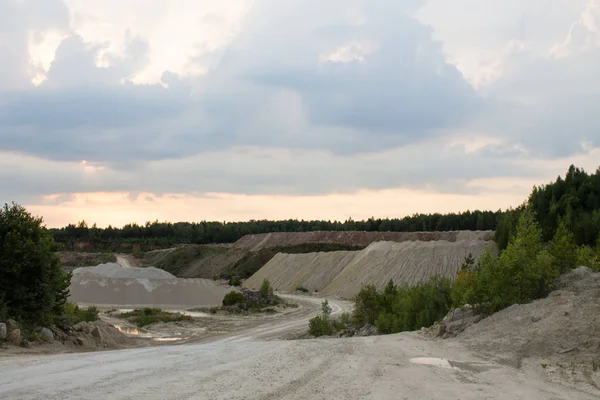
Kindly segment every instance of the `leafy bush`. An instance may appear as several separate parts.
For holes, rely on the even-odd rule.
[[[81,309],[78,305],[71,303],[66,303],[65,308],[65,312],[64,316],[68,318],[74,325],[80,322],[92,322],[98,319],[99,310],[95,306],[91,306],[86,309]]]
[[[139,327],[145,326],[160,322],[169,322],[190,321],[194,319],[191,316],[175,313],[166,312],[158,308],[145,308],[141,309],[136,309],[130,312],[120,314],[120,318],[125,318]]]
[[[577,266],[585,266],[590,268],[600,273],[600,248],[597,244],[596,251],[588,246],[581,246],[577,248],[576,253],[576,262]]]
[[[42,224],[42,219],[34,217],[21,206],[13,203],[10,207],[6,204],[0,210],[0,291],[3,298],[0,308],[5,307],[4,313],[8,316],[18,320],[34,322],[38,324],[44,324],[63,314],[66,301],[68,297],[71,275],[65,272],[58,257],[54,252],[56,246],[54,240]]]
[[[397,287],[391,280],[383,291],[378,292],[374,286],[367,286],[360,291],[355,299],[354,321],[359,325],[371,324],[376,326],[379,333],[385,334],[418,329],[424,326],[430,326],[445,316],[452,305],[451,295],[452,285],[448,279],[434,278],[428,282],[412,287]]]
[[[550,243],[550,253],[553,258],[553,265],[561,274],[576,267],[577,259],[576,255],[577,251],[577,247],[573,233],[569,230],[563,220],[560,221],[554,237]]]
[[[268,297],[273,295],[273,289],[271,286],[269,281],[265,278],[263,281],[259,290],[260,294],[264,297]]]
[[[234,286],[237,287],[241,286],[242,282],[240,278],[238,277],[233,277],[229,279],[228,283],[230,286]]]
[[[476,311],[487,314],[495,312],[516,303],[523,304],[544,296],[548,293],[551,281],[559,275],[562,268],[568,268],[572,263],[568,260],[563,260],[557,263],[551,253],[545,250],[542,239],[542,231],[534,219],[533,212],[526,210],[521,213],[514,236],[510,240],[508,246],[497,259],[489,252],[485,253],[480,259],[479,263],[473,271],[461,271],[452,289],[454,306],[459,307],[467,303],[473,305]],[[570,248],[568,234],[563,230],[559,230],[555,242],[550,247],[556,251],[560,248]]]
[[[301,285],[297,287],[296,286],[296,291],[304,292],[305,293],[309,292],[310,291]]]
[[[329,305],[327,300],[324,300],[321,305],[322,309],[321,315],[315,316],[309,320],[309,334],[316,337],[332,335],[334,332],[334,325],[330,317],[332,310]],[[340,330],[339,324],[336,328],[335,330]]]
[[[316,337],[324,336],[328,336],[333,334],[333,329],[330,318],[325,315],[319,315],[314,317],[309,320],[309,334]]]
[[[222,302],[224,306],[232,306],[241,303],[245,303],[246,299],[243,293],[236,291],[229,291],[224,297]]]

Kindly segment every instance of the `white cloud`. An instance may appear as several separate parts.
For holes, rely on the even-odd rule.
[[[595,114],[600,97],[599,0],[511,0],[499,3],[489,0],[425,1],[345,0],[269,0],[216,2],[184,0],[64,0],[48,0],[40,9],[35,1],[0,0],[0,51],[5,62],[0,79],[0,150],[5,169],[0,175],[0,197],[13,197],[102,191],[172,193],[224,192],[301,195],[388,189],[432,187],[439,191],[461,193],[487,189],[484,180],[542,176],[540,162],[561,162],[560,173],[573,156],[589,157],[600,145],[600,127]]]

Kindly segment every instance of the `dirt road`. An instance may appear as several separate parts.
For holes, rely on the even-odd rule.
[[[363,338],[304,340],[275,340],[283,334],[305,326],[309,315],[301,314],[267,325],[263,325],[207,343],[179,345],[83,354],[70,354],[42,357],[23,357],[0,360],[0,398],[38,399],[107,399],[344,399],[592,399],[598,396],[546,382],[532,370],[519,370],[488,362],[467,351],[457,341],[434,341],[415,333]],[[435,365],[424,365],[416,357],[440,357],[450,361],[433,360]],[[348,303],[329,301],[336,314],[347,308]],[[313,301],[315,314],[321,299],[301,297],[300,301]]]

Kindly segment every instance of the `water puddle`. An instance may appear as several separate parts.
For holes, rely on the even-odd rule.
[[[497,368],[486,364],[478,363],[459,362],[448,360],[443,358],[429,357],[419,357],[415,358],[411,358],[409,361],[414,364],[428,365],[441,368],[458,370],[472,372],[476,373],[488,371],[492,369]]]

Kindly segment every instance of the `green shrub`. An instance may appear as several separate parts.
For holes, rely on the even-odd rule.
[[[590,246],[581,246],[577,248],[576,253],[576,262],[577,266],[585,266],[590,268],[600,273],[600,247],[598,244],[595,252]]]
[[[98,320],[99,311],[96,306],[90,306],[85,309],[81,309],[78,305],[71,303],[66,303],[65,308],[65,312],[64,316],[68,318],[74,325],[80,322],[92,322]]]
[[[544,249],[541,229],[535,221],[532,211],[526,210],[521,213],[514,236],[510,238],[508,245],[498,258],[494,257],[490,252],[485,253],[480,259],[479,263],[474,272],[468,279],[457,279],[453,292],[454,305],[458,307],[468,303],[475,307],[476,312],[487,314],[495,312],[516,303],[521,304],[543,297],[548,293],[552,280],[560,275],[560,268],[570,265],[568,262],[557,264],[551,253]],[[555,250],[568,241],[559,237],[556,242],[562,245],[555,245]],[[564,231],[558,234],[565,236]]]
[[[133,257],[137,259],[143,259],[144,257],[144,252],[139,249],[134,249],[132,253]]]
[[[561,274],[576,267],[577,261],[577,247],[573,233],[569,230],[563,220],[561,219],[553,239],[549,245],[550,249],[549,251],[553,258],[553,265]]]
[[[329,316],[325,315],[319,315],[314,317],[309,320],[309,334],[316,337],[332,335],[333,333],[333,328]]]
[[[273,289],[271,286],[269,281],[265,278],[263,281],[261,286],[259,290],[260,294],[264,297],[268,297],[273,295]]]
[[[304,292],[305,293],[309,292],[310,291],[301,285],[297,287],[296,286],[296,291]]]
[[[241,286],[242,282],[240,278],[238,277],[233,277],[229,279],[228,284],[231,286],[237,287]]]
[[[244,303],[246,300],[245,296],[241,292],[235,291],[229,291],[224,297],[222,302],[224,306],[232,306],[240,303]]]
[[[360,291],[355,299],[354,322],[358,325],[372,324],[376,326],[379,333],[385,334],[413,330],[430,326],[444,317],[450,309],[452,304],[451,293],[453,284],[448,280],[435,277],[428,282],[412,287],[397,287],[391,280],[383,291],[378,292],[374,286],[367,286]]]
[[[160,322],[169,322],[190,321],[194,319],[191,316],[166,312],[159,308],[144,308],[142,309],[136,309],[130,312],[120,314],[120,318],[125,318],[139,327],[145,326]]]

